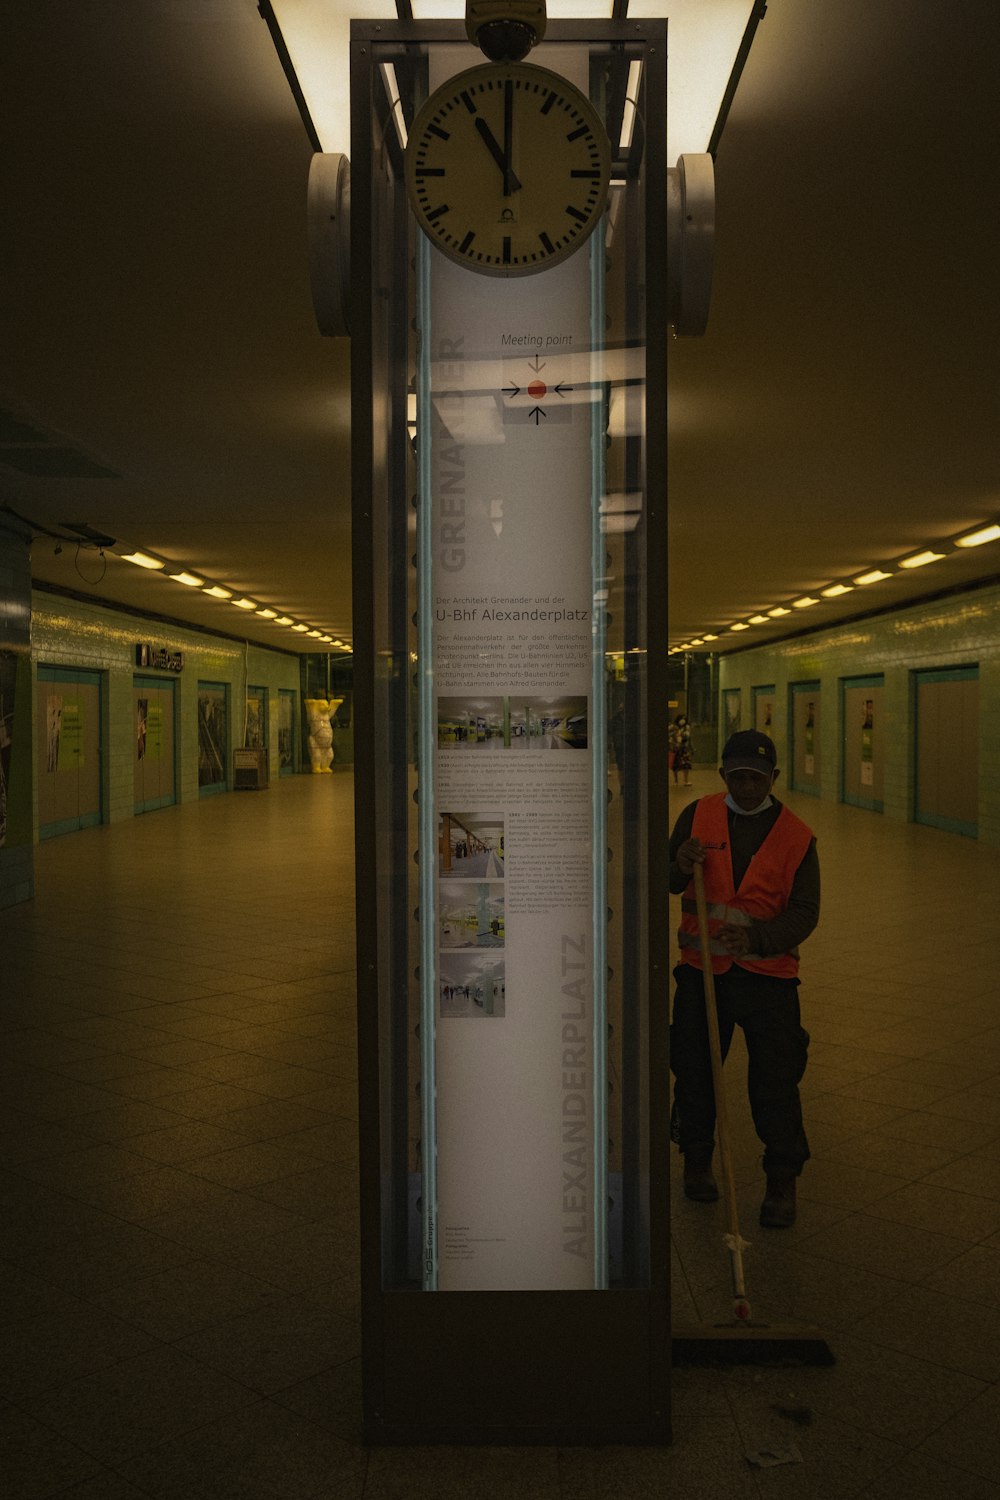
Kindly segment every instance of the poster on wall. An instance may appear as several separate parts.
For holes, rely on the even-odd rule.
[[[146,753],[148,759],[161,759],[163,751],[163,705],[159,702],[154,700],[149,702],[147,713]]]
[[[50,734],[54,722],[56,767],[60,772],[77,771],[85,765],[84,742],[84,710],[82,702],[77,699],[62,698],[55,700],[50,697],[50,705],[56,700],[59,705],[58,712],[50,718]]]
[[[807,703],[806,709],[805,732],[805,749],[804,764],[805,774],[811,778],[815,776],[815,701],[810,699]]]
[[[724,739],[727,739],[741,728],[741,689],[726,689],[723,694],[725,721],[725,728]]]
[[[729,739],[729,735],[734,735],[742,723],[741,690],[737,687],[727,687],[723,694],[723,710],[726,715],[726,728],[722,739]]]
[[[0,849],[6,844],[8,813],[8,790],[10,779],[14,726],[14,704],[17,658],[13,652],[0,651]]]
[[[294,749],[293,699],[284,693],[278,699],[278,751],[279,767],[281,771],[289,770],[293,767]]]
[[[136,710],[137,760],[141,761],[146,757],[148,738],[148,719],[149,703],[147,698],[138,698],[136,702]]]
[[[257,696],[247,696],[245,703],[245,727],[244,746],[250,748],[261,748],[263,744],[263,706],[262,699]]]
[[[861,730],[861,752],[860,781],[862,786],[873,786],[874,782],[874,703],[872,699],[865,699],[863,707]]]
[[[604,454],[591,351],[589,257],[584,252],[541,275],[506,281],[471,275],[433,253],[430,278],[429,449],[432,673],[424,677],[434,784],[433,928],[423,936],[434,965],[424,984],[424,1013],[435,1036],[436,1215],[425,1215],[425,1266],[433,1256],[441,1290],[584,1288],[595,1286],[594,846],[606,799],[594,797],[594,569],[595,453]]]
[[[226,776],[227,703],[224,688],[203,690],[198,697],[198,775],[199,787],[210,786],[224,783]]]
[[[49,693],[46,699],[46,771],[50,773],[57,771],[59,767],[59,756],[60,734],[63,700],[62,695]]]

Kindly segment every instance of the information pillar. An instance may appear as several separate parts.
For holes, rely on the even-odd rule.
[[[595,231],[566,259],[524,275],[486,275],[443,254],[414,222],[403,180],[406,133],[428,94],[481,60],[452,24],[354,25],[352,36],[353,291],[358,323],[352,343],[364,1360],[366,1434],[379,1441],[664,1441],[669,1431],[669,1297],[666,869],[665,512],[665,24],[553,24],[528,61],[570,80],[596,107],[613,148],[608,206]],[[495,147],[506,177],[521,167]]]

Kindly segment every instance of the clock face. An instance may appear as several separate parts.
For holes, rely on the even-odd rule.
[[[553,72],[528,64],[483,65],[455,76],[429,98],[416,116],[406,147],[406,181],[411,203],[424,232],[447,256],[479,272],[499,276],[517,276],[539,271],[568,257],[585,242],[604,212],[610,172],[610,151],[606,132],[592,104],[571,84]]]

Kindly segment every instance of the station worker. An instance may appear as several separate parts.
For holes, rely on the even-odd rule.
[[[693,877],[695,863],[703,868],[722,1053],[725,1058],[737,1024],[743,1028],[749,1058],[748,1095],[755,1128],[764,1148],[765,1194],[759,1220],[764,1227],[781,1228],[795,1223],[797,1179],[809,1154],[798,1087],[806,1066],[809,1037],[801,1025],[798,993],[799,945],[818,925],[820,899],[819,861],[813,831],[771,793],[779,774],[775,747],[768,735],[750,730],[735,732],[724,745],[720,774],[726,790],[689,803],[679,815],[669,842],[670,892],[683,895],[671,1034],[671,1069],[674,1074],[673,1137],[683,1154],[685,1195],[707,1203],[719,1198],[713,1170],[715,1107]]]

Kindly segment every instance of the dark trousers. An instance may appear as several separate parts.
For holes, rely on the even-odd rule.
[[[716,1000],[723,1060],[728,1052],[736,1024],[743,1028],[749,1058],[748,1095],[756,1132],[765,1147],[764,1171],[793,1170],[797,1175],[810,1154],[803,1124],[798,1086],[806,1067],[809,1037],[800,1022],[797,980],[757,975],[734,964],[727,972],[715,976]],[[714,1146],[715,1106],[702,971],[683,963],[673,971],[677,984],[671,1028],[671,1069],[674,1074],[674,1137],[683,1152]]]

